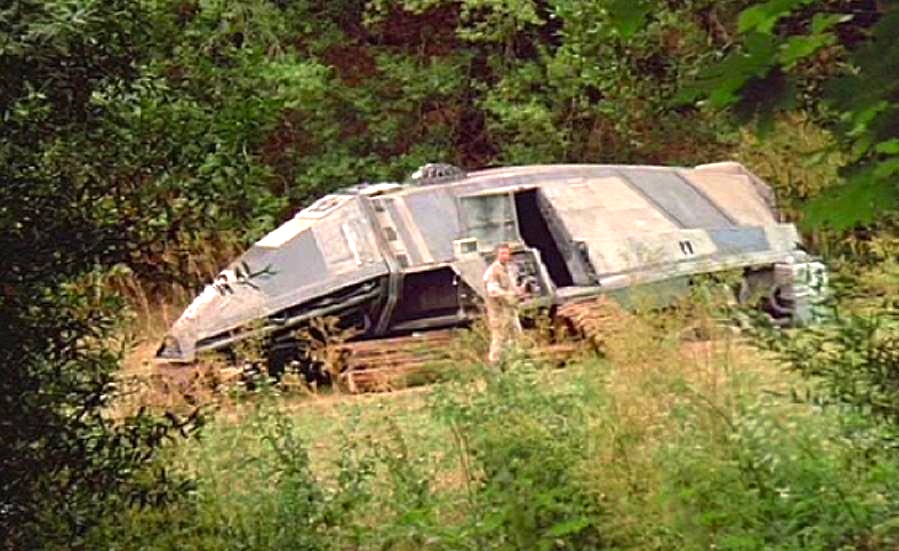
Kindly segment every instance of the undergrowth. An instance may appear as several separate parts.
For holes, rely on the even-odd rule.
[[[168,464],[198,481],[192,499],[158,510],[127,509],[90,535],[95,546],[112,549],[710,549],[827,549],[882,548],[895,544],[899,498],[893,482],[899,473],[899,457],[890,443],[890,417],[875,420],[833,394],[817,373],[782,368],[802,360],[803,355],[782,356],[817,333],[791,334],[781,341],[779,361],[734,339],[729,331],[701,319],[701,307],[627,316],[623,330],[605,340],[603,357],[588,355],[562,371],[543,366],[526,352],[513,359],[505,372],[487,370],[473,355],[464,375],[425,389],[384,395],[345,397],[321,395],[297,399],[265,385],[234,409],[220,412],[201,437],[172,450]],[[698,322],[711,339],[682,340]],[[460,345],[463,350],[478,343],[476,332]],[[828,330],[843,335],[838,323]]]

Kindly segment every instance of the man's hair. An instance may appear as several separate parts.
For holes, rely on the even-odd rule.
[[[500,250],[504,249],[508,249],[511,250],[511,245],[507,242],[499,242],[494,248],[494,254],[498,254]]]

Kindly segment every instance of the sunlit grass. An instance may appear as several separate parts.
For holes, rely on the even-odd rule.
[[[545,335],[529,340],[503,373],[484,366],[485,330],[478,324],[449,346],[459,368],[436,384],[388,393],[352,395],[333,390],[300,391],[273,384],[211,396],[207,407],[212,419],[199,438],[175,444],[164,460],[170,471],[196,479],[194,498],[165,512],[132,511],[97,533],[98,542],[116,541],[125,548],[166,548],[175,544],[214,549],[250,547],[441,549],[526,548],[709,549],[822,548],[890,543],[895,458],[872,444],[863,451],[843,435],[847,414],[792,399],[813,386],[720,321],[719,305],[693,297],[666,310],[642,310],[620,317],[613,332],[602,337],[601,355],[588,347],[564,369],[540,363],[532,354],[546,344]]]

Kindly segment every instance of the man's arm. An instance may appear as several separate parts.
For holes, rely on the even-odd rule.
[[[498,276],[494,271],[490,271],[485,278],[485,287],[487,295],[492,298],[497,298],[510,305],[516,305],[520,294],[520,290],[504,290],[500,284]]]
[[[509,267],[508,274],[514,295],[519,300],[529,294],[527,288],[526,284],[520,285],[516,283],[519,278],[519,267],[514,264]]]

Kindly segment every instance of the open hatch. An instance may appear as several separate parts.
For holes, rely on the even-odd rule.
[[[505,242],[520,246],[526,251],[531,251],[531,255],[514,255],[520,271],[541,280],[541,287],[547,292],[552,288],[568,287],[575,284],[571,268],[557,238],[553,233],[550,225],[561,226],[553,219],[548,201],[537,187],[517,187],[512,189],[494,190],[460,197],[460,212],[467,239],[475,241],[477,249],[483,254],[489,254],[497,244]],[[540,265],[532,267],[527,264],[536,261]],[[530,262],[523,257],[533,257]],[[546,278],[550,281],[552,285],[547,285]]]

